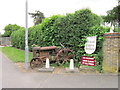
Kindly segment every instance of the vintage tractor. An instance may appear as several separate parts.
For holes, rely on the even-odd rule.
[[[55,46],[41,47],[33,47],[33,57],[31,61],[30,62],[30,66],[32,69],[38,67],[43,67],[44,64],[46,60],[46,58],[49,58],[50,62],[51,62],[51,61],[56,63],[58,65],[62,65],[66,62],[70,60],[71,58],[75,58],[75,56],[73,52],[73,51],[68,48],[64,48],[64,47],[61,43],[62,47],[61,49],[60,49]]]

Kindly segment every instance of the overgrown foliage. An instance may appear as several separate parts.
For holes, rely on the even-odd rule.
[[[87,35],[89,30],[90,30],[91,27],[98,25],[100,25],[101,21],[101,18],[98,16],[94,14],[88,9],[85,9],[77,11],[76,12],[72,14],[68,14],[64,17],[60,18],[55,22],[54,27],[55,29],[53,30],[57,31],[58,34],[53,37],[54,41],[55,41],[55,45],[59,45],[59,41],[60,42],[64,45],[66,46],[64,47],[68,47],[74,50],[75,51],[77,56],[81,55],[82,54],[83,54],[84,45],[86,40],[85,36]]]
[[[13,32],[19,29],[20,27],[21,29],[21,27],[15,24],[7,24],[9,25],[5,26],[4,31],[5,29],[5,33],[1,36],[8,37],[10,37],[12,33]]]
[[[39,11],[35,11],[35,13],[30,13],[28,14],[32,16],[32,18],[34,18],[34,25],[40,24],[45,17],[43,13]]]
[[[31,46],[34,44],[41,46],[50,46],[54,45],[59,46],[61,45],[58,43],[62,43],[65,47],[73,49],[76,53],[77,56],[79,56],[83,54],[84,52],[84,46],[86,39],[87,34],[88,36],[88,32],[89,32],[91,27],[95,26],[99,26],[101,22],[101,18],[95,14],[90,11],[92,10],[86,9],[81,9],[83,10],[79,10],[74,13],[70,14],[65,15],[67,16],[55,15],[54,16],[44,19],[42,23],[29,28],[29,46],[31,51]],[[24,38],[24,36],[23,34],[25,33],[23,29],[24,28],[19,28],[21,29],[17,31],[12,34],[12,38],[13,46],[23,49],[25,44],[23,42],[25,41],[21,38]],[[21,39],[22,41],[22,42],[20,41]]]
[[[96,46],[97,44],[95,52],[92,54],[83,54],[84,56],[88,56],[93,57],[91,56],[95,57],[96,62],[96,66],[92,68],[98,69],[97,70],[101,72],[102,72],[102,65],[103,55],[102,48],[104,39],[103,35],[105,34],[103,33],[109,32],[110,28],[108,28],[110,27],[106,28],[102,26],[95,26],[91,28],[90,29],[88,33],[90,33],[86,36],[97,36],[97,39]]]
[[[41,32],[41,36],[40,34],[41,40],[39,44],[41,46],[46,46],[57,45],[57,41],[56,43],[55,39],[59,34],[57,29],[55,29],[55,22],[57,22],[57,18],[58,19],[60,18],[64,16],[59,15],[55,15],[53,16],[52,16],[43,20],[43,21],[40,25],[40,29],[42,29],[38,32]]]
[[[62,43],[66,48],[69,48],[75,51],[73,52],[75,53],[77,62],[79,62],[81,56],[86,55],[84,49],[85,44],[87,35],[88,36],[92,36],[97,35],[97,50],[91,55],[95,56],[97,63],[98,68],[101,70],[100,66],[102,61],[102,54],[101,50],[102,48],[103,34],[109,30],[109,28],[105,28],[100,26],[102,20],[101,17],[100,17],[95,14],[90,11],[92,10],[86,9],[81,9],[83,10],[79,10],[74,13],[68,14],[66,16],[56,15],[50,17],[43,20],[42,23],[29,28],[29,50],[32,50],[32,45],[37,45],[42,47],[45,46],[52,46],[54,45],[60,47],[60,44],[58,43]],[[19,30],[14,32],[12,35],[12,45],[18,48],[24,49],[25,44],[24,40],[25,36],[24,37],[25,30],[24,28],[20,28]]]
[[[14,31],[11,35],[11,39],[12,41],[11,40],[13,47],[16,47],[21,49],[25,49],[25,28],[22,27],[16,31]]]
[[[107,11],[107,15],[106,16],[102,16],[102,17],[104,20],[104,22],[110,23],[112,23],[110,24],[115,26],[117,22],[118,23],[120,28],[120,5],[119,5],[115,7],[111,10]]]
[[[32,27],[29,28],[28,31],[29,29],[28,36],[28,40],[29,50],[31,51],[32,50],[32,46],[33,44],[36,45],[40,45],[41,40],[41,36],[42,32],[41,34],[40,24],[36,25]]]

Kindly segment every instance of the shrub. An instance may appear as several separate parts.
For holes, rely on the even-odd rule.
[[[74,50],[77,57],[76,57],[77,59],[85,53],[84,50],[85,43],[86,39],[86,36],[90,33],[87,33],[91,30],[90,28],[94,26],[99,26],[101,22],[101,18],[98,16],[94,14],[88,9],[81,9],[83,10],[79,10],[72,14],[68,14],[64,17],[62,17],[56,20],[54,26],[54,32],[57,33],[57,34],[51,39],[55,41],[55,43],[54,41],[55,45],[59,45],[59,41],[60,42],[66,47],[70,48]]]
[[[100,25],[101,21],[101,18],[95,14],[90,11],[92,10],[86,9],[81,9],[83,10],[79,10],[74,13],[70,14],[68,14],[65,16],[58,15],[54,15],[48,18],[44,19],[42,23],[40,24],[29,28],[29,37],[28,41],[29,45],[29,50],[31,50],[32,45],[35,44],[41,46],[51,46],[53,45],[60,46],[60,41],[64,46],[65,44],[65,47],[73,49],[75,51],[77,58],[82,55],[84,54],[84,47],[86,39],[86,35],[88,35],[88,31],[89,33],[91,27],[98,25]],[[13,33],[12,37],[14,37],[12,41],[13,41],[13,46],[23,49],[25,49],[22,47],[26,44],[24,43],[23,42],[25,40],[21,39],[25,37],[23,34],[25,33],[23,29],[22,31],[21,29]],[[21,43],[21,41],[18,40],[23,40]]]
[[[57,34],[58,36],[58,33],[55,33],[58,31],[54,29],[54,24],[57,19],[64,16],[59,15],[54,15],[50,17],[43,20],[44,21],[40,24],[41,34],[39,34],[41,37],[41,42],[38,44],[41,46],[46,46],[57,45],[54,43],[54,39]],[[39,32],[40,32],[40,31],[39,30]]]
[[[15,24],[11,25],[13,24],[7,24],[9,25],[5,26],[4,31],[5,29],[5,33],[2,35],[5,37],[10,37],[12,33],[13,32],[19,29],[20,27],[21,29],[21,27]]]
[[[32,27],[31,27],[27,30],[29,31],[28,34],[28,40],[29,50],[32,51],[32,46],[33,44],[38,45],[41,41],[41,34],[40,36],[41,32],[40,25],[41,24],[36,25]]]
[[[16,31],[15,31],[11,34],[11,38],[13,47],[16,47],[21,49],[25,49],[25,28],[21,27],[21,28]]]

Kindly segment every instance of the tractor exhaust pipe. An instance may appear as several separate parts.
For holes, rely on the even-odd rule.
[[[59,43],[61,46],[61,47],[65,48],[65,46],[63,44]]]

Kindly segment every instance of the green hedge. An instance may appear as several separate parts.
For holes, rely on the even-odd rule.
[[[54,15],[50,17],[43,20],[44,21],[40,24],[41,34],[39,34],[41,37],[41,43],[40,41],[39,46],[50,46],[53,45],[51,46],[58,44],[54,42],[56,41],[54,40],[56,36],[58,36],[59,35],[58,30],[55,29],[55,25],[54,25],[57,20],[58,19],[64,16],[58,15]],[[61,21],[61,23],[62,23],[62,22]],[[40,31],[39,30],[39,32],[40,32]]]
[[[1,36],[6,37],[10,37],[12,33],[12,32],[16,31],[21,28],[21,27],[15,24],[10,24],[6,25],[4,29],[5,31],[5,33]]]
[[[95,14],[93,13],[88,9],[82,9],[84,10],[79,10],[72,14],[67,14],[66,16],[58,18],[54,23],[53,27],[52,27],[53,29],[50,29],[50,31],[47,31],[47,33],[49,32],[49,35],[48,36],[50,37],[52,44],[52,45],[56,45],[59,46],[59,42],[60,42],[66,47],[70,48],[74,50],[77,57],[77,59],[82,56],[85,52],[84,51],[84,47],[86,39],[86,36],[90,33],[87,33],[91,30],[90,28],[94,26],[99,26],[101,22],[101,18]],[[45,38],[46,38],[45,34],[44,37]],[[51,30],[52,30],[52,34],[51,31]],[[44,31],[46,32],[46,30]]]
[[[22,27],[16,31],[14,31],[11,35],[11,40],[13,47],[20,48],[21,49],[25,49],[25,28]]]
[[[84,54],[84,50],[83,50],[86,39],[86,35],[88,35],[88,31],[89,33],[91,27],[95,26],[99,26],[101,22],[101,18],[95,14],[90,11],[92,10],[86,9],[81,9],[83,10],[79,10],[74,13],[68,14],[65,16],[58,15],[54,15],[48,18],[44,19],[42,23],[40,24],[29,28],[29,39],[28,41],[29,45],[29,49],[31,50],[33,44],[40,46],[50,46],[54,45],[59,46],[61,45],[58,43],[62,43],[65,47],[70,48],[74,50],[77,56]],[[23,29],[24,28],[20,28],[20,30],[14,32],[11,37],[12,37],[13,40],[12,41],[13,46],[17,47],[18,48],[24,49],[24,47],[25,43],[23,43],[24,39],[22,39],[26,36],[22,35],[25,33]],[[21,40],[23,41],[20,41]]]
[[[28,35],[28,40],[29,50],[32,51],[32,46],[33,44],[38,45],[40,44],[41,38],[41,33],[40,24],[37,25],[32,27],[31,27],[27,30],[29,30]]]
[[[92,26],[88,32],[89,34],[85,37],[90,36],[97,36],[96,49],[94,53],[92,54],[82,54],[85,56],[90,56],[90,57],[94,56],[96,61],[96,66],[92,68],[98,69],[97,70],[101,72],[102,72],[102,65],[103,55],[102,48],[104,39],[103,34],[107,32],[109,32],[110,28],[108,27],[98,26],[94,26],[93,28]]]

